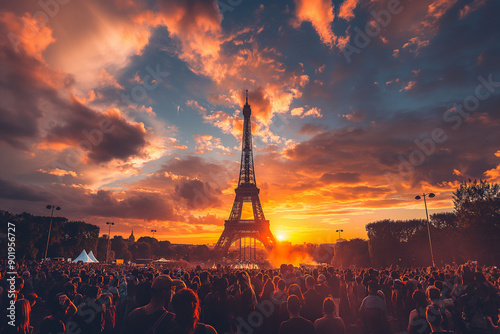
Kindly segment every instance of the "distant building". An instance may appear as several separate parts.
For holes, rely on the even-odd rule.
[[[135,237],[133,233],[133,229],[131,232],[131,234],[128,238],[128,243],[134,243],[135,241]]]

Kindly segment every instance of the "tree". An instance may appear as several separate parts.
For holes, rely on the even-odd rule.
[[[167,258],[167,259],[172,257],[173,253],[170,241],[164,240],[166,241],[160,241],[159,244],[159,250],[157,256]]]
[[[492,183],[482,180],[470,180],[467,182],[463,182],[460,186],[453,194],[453,198],[455,206],[454,212],[457,217],[457,222],[458,226],[461,230],[462,240],[461,248],[466,248],[470,259],[478,260],[485,264],[498,264],[499,260],[496,255],[500,252],[500,185],[497,183]]]
[[[111,239],[111,244],[110,246],[111,250],[115,253],[115,257],[118,259],[123,259],[128,262],[127,259],[129,260],[131,259],[131,255],[128,249],[128,246],[122,236],[115,235],[113,239]]]
[[[469,182],[463,182],[457,190],[453,194],[453,199],[455,207],[455,213],[458,225],[462,228],[468,228],[472,227],[491,232],[498,232],[500,228],[500,184],[496,183],[490,183],[484,180],[474,181],[469,180]]]
[[[142,259],[150,259],[151,257],[151,247],[148,243],[144,242],[136,242],[130,245],[129,246],[129,250],[132,255],[133,260]]]
[[[72,258],[78,255],[82,249],[91,250],[96,250],[97,243],[99,232],[99,227],[94,225],[83,222],[68,221],[68,219],[63,217],[53,217],[47,257],[52,258],[57,257]],[[16,258],[31,260],[36,258],[40,259],[44,257],[48,234],[50,221],[50,216],[36,216],[25,212],[20,214],[13,214],[7,211],[0,211],[0,219],[6,228],[8,222],[14,223],[16,227]]]
[[[370,266],[370,256],[369,252],[368,241],[360,238],[356,238],[348,241],[342,244],[342,248],[343,254],[342,252],[343,261],[349,265],[353,265],[359,267],[366,267]],[[344,254],[346,254],[347,258],[344,257]],[[346,252],[343,252],[345,248]]]
[[[430,217],[430,222],[433,227],[440,229],[453,229],[457,228],[457,217],[454,212],[443,212],[445,213],[440,213],[432,214]]]
[[[107,249],[108,243],[108,237],[107,235],[103,235],[98,239],[97,250],[94,254],[99,261],[101,262],[105,262],[106,260]]]
[[[147,236],[143,236],[138,239],[137,242],[142,242],[146,243],[150,246],[152,254],[152,255],[157,256],[159,255],[159,251],[160,247],[159,242],[156,238],[154,238]]]

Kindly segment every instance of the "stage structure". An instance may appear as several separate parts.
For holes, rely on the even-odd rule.
[[[238,185],[235,191],[236,195],[229,219],[225,221],[224,230],[217,243],[214,249],[215,253],[219,256],[227,256],[230,245],[239,240],[240,254],[240,260],[244,261],[249,260],[249,261],[256,260],[256,240],[260,241],[268,251],[275,247],[276,243],[275,239],[269,228],[269,221],[265,219],[264,213],[259,198],[259,189],[256,184],[253,158],[251,126],[251,108],[248,102],[248,89],[246,92],[246,103],[243,108],[244,123],[243,128],[241,161]],[[242,212],[244,203],[252,203],[253,219],[242,219]],[[247,254],[247,239],[250,254]]]

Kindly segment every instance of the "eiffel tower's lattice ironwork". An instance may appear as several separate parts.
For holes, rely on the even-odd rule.
[[[248,102],[248,89],[246,92],[246,103],[243,108],[244,123],[243,127],[242,150],[241,161],[238,186],[235,190],[236,195],[229,219],[225,221],[224,230],[217,243],[214,250],[218,255],[223,256],[227,255],[230,245],[239,239],[241,248],[242,239],[247,238],[254,239],[254,248],[255,246],[255,240],[259,240],[266,249],[270,250],[275,246],[276,242],[274,237],[269,228],[269,221],[265,219],[264,213],[259,198],[259,189],[256,184],[253,157],[252,144],[251,123],[250,119],[251,113],[251,108]],[[241,219],[243,206],[245,202],[252,203],[252,206],[254,219]],[[255,257],[255,247],[254,249],[254,259]]]

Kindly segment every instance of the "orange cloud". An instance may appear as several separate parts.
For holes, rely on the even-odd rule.
[[[486,4],[486,0],[474,0],[472,3],[465,5],[463,9],[460,10],[460,14],[459,15],[460,19],[462,19],[469,15],[471,13],[479,9]]]
[[[10,12],[0,12],[0,22],[5,24],[8,32],[6,37],[7,37],[11,44],[12,49],[16,52],[23,51],[30,56],[39,60],[43,60],[42,52],[46,50],[48,46],[54,42],[53,32],[50,28],[36,20],[30,13],[26,13],[24,17],[18,17]]]
[[[295,0],[296,9],[295,13],[297,20],[293,25],[298,28],[303,22],[310,22],[320,37],[322,42],[332,48],[336,43],[337,39],[331,28],[334,18],[334,8],[332,2],[329,0]]]
[[[359,2],[359,0],[345,0],[342,4],[339,11],[339,17],[349,21],[353,18],[354,18],[354,9],[358,6]]]
[[[98,77],[100,81],[101,86],[110,86],[119,89],[124,89],[123,86],[120,85],[115,78],[111,75],[103,68],[102,68],[100,72]]]
[[[203,120],[207,123],[212,125],[221,129],[223,133],[231,134],[237,138],[241,138],[242,133],[243,121],[242,117],[239,115],[240,111],[236,110],[234,114],[230,115],[222,111],[215,111],[208,113],[202,113]]]
[[[222,16],[211,2],[198,0],[192,1],[165,0],[160,2],[161,16],[164,23],[172,35],[180,41],[181,47],[175,51],[194,73],[208,77],[216,84],[209,96],[210,102],[240,109],[242,105],[242,93],[244,88],[250,89],[250,102],[255,119],[261,130],[255,132],[255,136],[274,137],[270,132],[269,127],[274,114],[288,112],[292,101],[302,96],[302,91],[309,80],[303,68],[287,69],[283,63],[283,56],[274,48],[262,48],[255,38],[263,31],[263,27],[250,26],[234,31],[224,32],[221,27]],[[219,113],[204,116],[206,121],[219,127],[225,132],[235,134],[242,130],[232,130],[233,117],[223,116]]]
[[[195,153],[202,154],[211,152],[216,149],[221,151],[225,154],[230,154],[231,150],[223,145],[220,138],[215,138],[210,135],[197,135],[193,135],[197,145]]]

